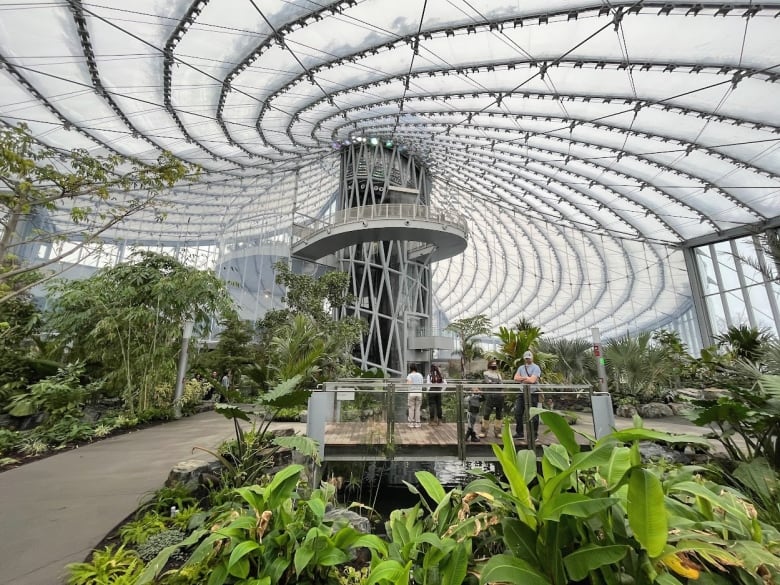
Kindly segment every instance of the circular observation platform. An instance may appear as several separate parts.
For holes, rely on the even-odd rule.
[[[409,250],[410,258],[428,256],[429,261],[433,262],[452,257],[463,252],[467,248],[468,230],[465,218],[454,212],[435,209],[429,206],[409,204],[383,204],[342,210],[335,213],[328,221],[314,220],[306,225],[294,224],[293,229],[294,238],[291,251],[294,256],[310,260],[317,260],[352,245],[378,241],[401,240],[420,243],[417,247]]]

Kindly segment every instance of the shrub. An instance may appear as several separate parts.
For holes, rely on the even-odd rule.
[[[140,545],[145,543],[149,537],[166,529],[166,524],[160,515],[156,512],[150,512],[138,518],[123,525],[119,530],[123,545]]]
[[[188,536],[183,532],[176,529],[172,529],[157,533],[149,536],[137,551],[140,558],[147,563],[156,557],[164,548],[181,543]],[[183,550],[178,549],[168,557],[174,560],[184,561],[187,557]]]
[[[90,562],[69,564],[67,568],[69,572],[68,585],[118,585],[122,583],[129,585],[136,582],[143,568],[143,565],[135,552],[121,547],[115,550],[110,546],[101,551],[95,551]]]
[[[0,457],[14,451],[20,439],[20,434],[16,431],[8,429],[0,429]]]

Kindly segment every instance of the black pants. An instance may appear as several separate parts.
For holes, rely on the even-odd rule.
[[[443,418],[442,407],[442,398],[440,390],[431,390],[428,394],[428,400],[429,420],[433,420],[437,419],[440,420]]]
[[[524,421],[525,407],[524,392],[520,392],[517,396],[514,407],[515,420],[516,424],[515,429],[515,434],[522,436],[524,435]],[[534,416],[531,420],[535,435],[538,433],[539,423],[539,416]],[[536,405],[538,400],[538,393],[532,391],[530,395],[530,401],[532,406]]]

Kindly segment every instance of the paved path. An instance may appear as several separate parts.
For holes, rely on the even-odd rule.
[[[191,452],[194,445],[212,448],[235,435],[232,422],[213,411],[111,438],[40,460],[0,474],[0,585],[53,585],[62,582],[65,564],[83,561],[94,546],[137,507],[144,497],[162,486],[171,468],[178,462],[189,459],[209,460],[211,456],[201,451]],[[274,423],[274,426],[304,431],[305,425],[298,423]]]
[[[83,561],[91,550],[116,526],[138,507],[140,500],[163,485],[171,468],[178,462],[189,459],[207,460],[211,456],[201,451],[192,452],[193,446],[214,447],[233,436],[233,423],[212,411],[102,441],[0,473],[0,585],[55,585],[62,582],[66,563]],[[645,427],[679,433],[703,434],[704,430],[679,417],[673,419],[645,421]],[[274,423],[274,427],[291,428],[305,433],[305,425],[298,423]],[[631,419],[617,419],[616,425],[619,429],[631,426]]]

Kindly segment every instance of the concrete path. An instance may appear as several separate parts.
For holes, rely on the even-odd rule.
[[[198,415],[115,437],[46,458],[0,474],[0,585],[53,585],[63,582],[65,564],[83,561],[91,550],[116,526],[133,511],[146,496],[163,485],[171,468],[178,462],[189,459],[210,460],[210,455],[200,451],[191,452],[194,445],[212,448],[234,436],[233,423],[214,411]],[[272,426],[305,432],[305,424],[279,422]]]
[[[108,439],[0,473],[0,585],[54,585],[62,582],[66,564],[83,561],[91,550],[116,526],[137,508],[145,497],[163,485],[171,468],[178,462],[189,459],[209,460],[211,456],[201,451],[191,452],[194,446],[213,448],[234,434],[232,422],[213,411]],[[679,417],[671,419],[645,421],[645,427],[677,433],[704,434],[704,430]],[[292,428],[305,433],[305,425],[300,423],[274,423],[273,428]],[[616,425],[619,429],[631,426],[631,419],[617,419]],[[577,428],[591,428],[583,416]]]

